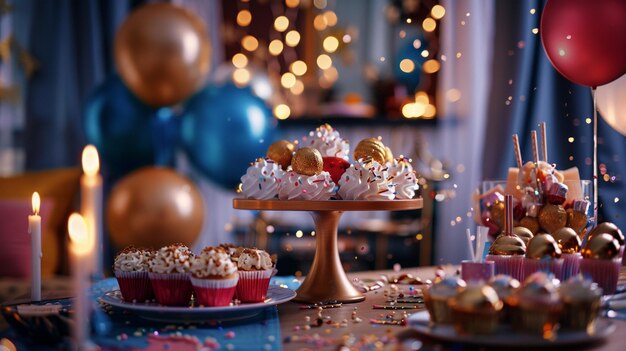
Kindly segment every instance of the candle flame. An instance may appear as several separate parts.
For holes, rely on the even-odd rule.
[[[97,150],[94,145],[87,145],[84,149],[82,153],[82,165],[84,173],[89,176],[94,176],[98,173],[99,169],[99,158]]]
[[[87,225],[84,219],[80,214],[76,213],[72,213],[69,218],[68,223],[68,228],[70,241],[73,246],[74,250],[77,254],[83,254],[89,252],[90,244],[87,231]]]
[[[32,196],[32,207],[34,215],[38,215],[39,213],[41,200],[40,199],[40,195],[37,193],[39,192],[34,192]]]

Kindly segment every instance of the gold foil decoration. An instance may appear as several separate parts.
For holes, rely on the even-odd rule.
[[[282,169],[286,169],[291,164],[293,153],[295,149],[295,145],[291,142],[287,140],[280,140],[270,145],[267,152],[267,156],[272,160],[280,165]]]
[[[608,260],[613,259],[618,256],[620,249],[619,241],[609,234],[602,233],[594,236],[588,241],[584,247],[581,252],[583,258],[599,259]]]
[[[526,254],[526,258],[537,259],[541,259],[547,257],[556,258],[560,258],[562,252],[554,238],[550,235],[538,235],[531,239],[527,247]]]
[[[291,165],[293,170],[294,171],[299,174],[311,176],[316,175],[322,172],[323,168],[323,161],[322,157],[320,153],[317,149],[305,147],[297,150],[293,156]]]
[[[563,254],[571,254],[576,253],[580,251],[581,245],[581,240],[575,230],[569,227],[564,227],[555,231],[552,235],[556,241]]]
[[[538,218],[541,228],[545,230],[546,232],[551,233],[561,228],[566,226],[567,222],[567,214],[565,210],[562,205],[547,204],[541,208]]]
[[[360,141],[357,145],[354,151],[354,156],[353,154],[355,160],[364,159],[371,157],[375,161],[383,165],[385,164],[386,156],[386,152],[385,145],[377,138],[368,138]]]

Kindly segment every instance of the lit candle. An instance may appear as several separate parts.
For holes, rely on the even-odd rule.
[[[102,261],[103,241],[102,234],[102,179],[99,173],[99,159],[97,149],[92,145],[87,145],[84,149],[82,155],[82,165],[84,174],[81,178],[81,213],[87,223],[87,227],[90,237],[94,238],[95,245],[95,249],[91,258],[91,262],[88,262],[90,269],[89,273],[95,278],[99,278],[103,276]]]
[[[28,230],[31,236],[31,301],[41,301],[41,259],[42,255],[41,244],[41,217],[39,216],[40,202],[40,195],[35,191],[32,196],[32,203],[33,215],[28,216],[28,224],[29,222]]]
[[[69,218],[68,223],[68,227],[70,242],[71,263],[73,282],[73,289],[75,297],[74,304],[74,318],[73,339],[75,350],[81,350],[88,343],[89,331],[89,309],[87,292],[88,284],[88,278],[90,273],[88,265],[92,256],[94,246],[93,238],[89,234],[87,224],[81,215],[77,213],[73,213]]]

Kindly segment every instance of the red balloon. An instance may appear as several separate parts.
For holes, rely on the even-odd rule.
[[[543,10],[540,29],[543,46],[553,66],[564,76],[571,81],[580,84],[593,87],[606,84],[622,76],[626,71],[626,1],[622,0],[549,0]]]

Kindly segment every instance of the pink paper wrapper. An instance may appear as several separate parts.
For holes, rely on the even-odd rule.
[[[524,272],[522,281],[534,273],[539,271],[553,274],[556,279],[561,277],[564,260],[562,259],[555,259],[551,258],[543,259],[535,259],[525,258],[524,261],[523,270]]]
[[[461,262],[461,278],[467,282],[474,281],[481,281],[485,282],[494,276],[495,266],[493,261],[478,262],[468,261],[465,260]]]
[[[267,292],[269,285],[270,279],[273,274],[274,268],[262,271],[239,271],[239,281],[237,285],[236,292],[237,299],[243,302],[260,302],[266,299]]]
[[[129,272],[119,271],[115,270],[115,275],[117,279],[120,290],[125,301],[130,302],[143,302],[148,301],[154,298],[154,294],[150,280],[147,272]]]
[[[580,271],[585,278],[590,278],[603,289],[603,294],[613,294],[616,290],[621,262],[617,260],[611,260],[591,259],[583,258],[580,263]]]
[[[487,261],[493,261],[495,264],[495,275],[501,274],[508,275],[518,280],[522,281],[523,271],[523,263],[524,257],[520,255],[487,255],[485,259]]]
[[[190,279],[195,293],[198,305],[211,307],[212,306],[228,306],[231,302],[235,293],[238,281],[238,277],[227,279],[206,279],[196,278],[192,276]]]
[[[564,254],[560,257],[564,260],[563,266],[561,272],[561,277],[559,278],[561,281],[565,281],[571,277],[577,275],[579,272],[580,264],[582,257],[580,253],[575,253],[571,254]]]
[[[163,274],[150,272],[149,275],[150,281],[154,291],[157,302],[162,305],[169,306],[188,306],[190,302],[192,291],[192,287],[188,273],[181,273]]]

